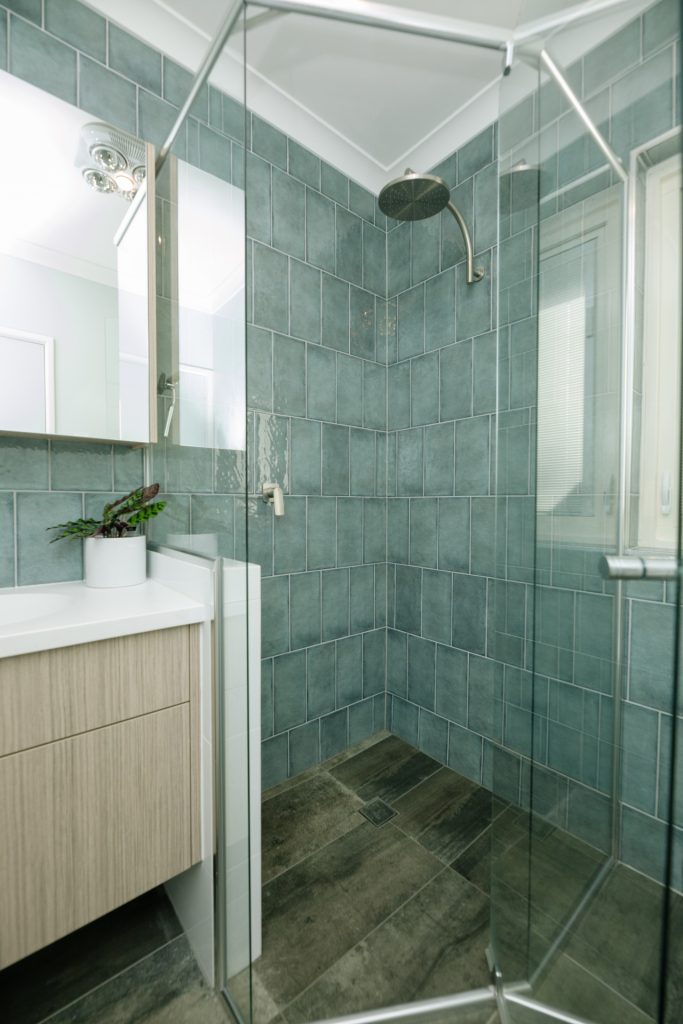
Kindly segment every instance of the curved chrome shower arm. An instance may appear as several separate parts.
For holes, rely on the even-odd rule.
[[[471,237],[465,221],[459,209],[454,205],[452,201],[449,201],[446,207],[452,214],[459,226],[465,243],[467,263],[467,283],[471,284],[484,278],[484,270],[481,268],[474,268],[473,261],[474,256]]]

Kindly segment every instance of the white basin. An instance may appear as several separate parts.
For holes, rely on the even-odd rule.
[[[0,594],[0,627],[12,624],[45,618],[62,610],[68,602],[68,598],[61,594],[46,594],[42,593],[26,594]]]

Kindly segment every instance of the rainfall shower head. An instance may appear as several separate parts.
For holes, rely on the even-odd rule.
[[[405,175],[388,183],[381,191],[378,199],[380,210],[387,216],[400,221],[412,221],[425,219],[440,213],[450,202],[450,190],[444,180],[436,176],[428,174],[419,174],[407,168]]]
[[[484,275],[484,270],[473,267],[473,249],[469,231],[462,215],[456,206],[450,201],[450,191],[446,182],[436,175],[416,173],[408,167],[403,176],[390,182],[382,188],[378,198],[378,203],[381,211],[390,218],[401,221],[416,221],[426,219],[436,215],[445,209],[449,210],[459,225],[465,245],[467,262],[467,284],[481,280]]]

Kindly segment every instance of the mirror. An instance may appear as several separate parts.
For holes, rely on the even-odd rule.
[[[0,432],[146,443],[155,439],[150,422],[150,382],[154,376],[150,294],[154,295],[153,261],[148,258],[153,228],[153,147],[5,72],[0,72],[0,130],[8,158],[0,169]]]

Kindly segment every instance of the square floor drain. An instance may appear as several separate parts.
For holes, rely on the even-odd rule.
[[[397,812],[387,804],[380,798],[376,798],[366,803],[358,812],[374,825],[380,827],[396,816]]]

